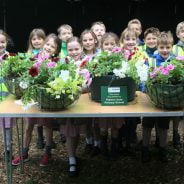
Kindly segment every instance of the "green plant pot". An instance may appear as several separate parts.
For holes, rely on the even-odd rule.
[[[156,106],[160,108],[169,109],[179,109],[184,107],[184,83],[180,83],[182,84],[173,85],[169,84],[157,84],[147,85],[147,91],[149,96],[151,100],[155,105]]]
[[[43,110],[56,111],[57,111],[65,109],[72,104],[77,100],[79,99],[80,95],[80,93],[74,96],[74,99],[72,100],[68,98],[68,94],[62,94],[61,97],[62,98],[56,99],[54,96],[49,93],[48,94],[45,88],[37,88],[36,94],[37,92],[37,97],[36,99],[38,103],[39,108]]]
[[[4,83],[6,86],[8,90],[8,92],[14,95],[15,95],[16,98],[19,99],[22,97],[24,90],[19,86],[19,82],[17,78],[16,78],[6,77],[8,78],[4,78]]]
[[[106,75],[108,76],[97,77],[93,78],[90,87],[91,95],[91,99],[97,102],[101,102],[101,86],[127,86],[127,93],[128,101],[130,101],[134,100],[135,96],[136,88],[136,84],[134,80],[130,77],[128,77],[120,79],[114,78],[114,76],[112,75]]]

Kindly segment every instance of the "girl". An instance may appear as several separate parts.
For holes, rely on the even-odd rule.
[[[126,28],[122,33],[120,38],[120,42],[119,42],[123,52],[124,56],[127,60],[127,61],[131,59],[136,55],[138,56],[139,54],[140,58],[136,58],[134,59],[140,60],[144,59],[145,55],[138,50],[137,45],[138,34],[133,30],[129,28]],[[137,141],[137,136],[136,132],[137,124],[140,123],[140,118],[127,118],[125,119],[126,123],[122,127],[120,130],[119,139],[120,144],[122,145],[122,138],[124,135],[125,139],[125,154],[132,155],[134,155],[134,153],[132,149],[131,150],[131,145],[136,143]]]
[[[101,151],[103,156],[107,157],[109,156],[108,149],[107,141],[108,135],[108,131],[109,127],[111,131],[111,149],[110,154],[111,158],[116,159],[117,155],[118,157],[119,151],[118,138],[119,130],[124,122],[125,121],[121,118],[99,118],[95,121],[98,121],[101,132]],[[107,33],[106,33],[102,36],[101,45],[101,50],[104,51],[112,52],[113,48],[119,45],[119,40],[118,36],[115,33],[109,32]]]
[[[42,46],[43,48],[44,41],[46,36],[44,30],[39,28],[37,28],[32,30],[29,36],[28,43],[28,51],[26,52],[33,54],[33,55],[37,55],[41,50]],[[45,145],[44,142],[43,130],[43,126],[38,124],[37,127],[37,132],[38,136],[37,143],[37,148],[39,149],[43,149]]]
[[[24,140],[23,151],[23,155],[21,156],[16,157],[12,162],[12,165],[19,165],[21,161],[21,158],[23,158],[24,162],[29,160],[28,154],[29,146],[31,141],[32,133],[34,126],[34,124],[39,123],[43,123],[41,124],[45,125],[46,142],[45,153],[42,158],[40,164],[40,166],[47,166],[51,157],[51,149],[52,135],[53,133],[51,125],[49,122],[51,120],[40,118],[41,119],[35,118],[30,118],[26,121],[28,121],[25,134]],[[60,50],[60,41],[58,37],[54,34],[49,34],[46,38],[44,42],[42,50],[34,57],[39,57],[39,55],[45,55],[49,56],[49,59],[52,59],[53,56],[57,56],[59,54]],[[39,122],[36,121],[40,120],[39,121]]]
[[[44,42],[46,36],[44,30],[42,29],[33,29],[30,34],[29,36],[28,43],[28,50],[27,52],[35,55],[38,54],[43,46]]]
[[[66,120],[65,118],[66,124],[65,125],[61,125],[61,130],[66,137],[66,143],[69,159],[69,168],[68,172],[70,176],[75,176],[77,173],[78,172],[77,167],[76,150],[77,148],[80,135],[80,133],[84,132],[86,128],[85,129],[86,125],[81,125],[81,123],[85,122],[86,119],[81,119],[67,118]],[[67,42],[67,48],[68,56],[72,58],[74,61],[78,69],[76,70],[80,70],[81,58],[83,50],[79,40],[77,37],[71,37]]]
[[[11,41],[10,37],[9,36],[9,35],[2,30],[0,30],[0,61],[1,61],[4,55],[9,53],[8,52],[7,49],[6,51],[8,45]],[[4,133],[4,128],[3,131],[3,135],[5,136],[6,144],[5,153],[6,151],[5,155],[7,154],[8,157],[7,157],[9,160],[10,151],[11,141],[11,137],[10,133],[11,135],[10,127],[11,121],[10,123],[11,119],[9,118],[4,118],[5,123],[5,131]],[[0,72],[0,101],[4,100],[7,95],[8,97],[8,91],[6,87],[3,82],[3,79],[1,77],[1,69]],[[0,126],[2,129],[3,127],[3,118],[0,118]]]
[[[90,61],[93,56],[99,52],[98,45],[98,40],[96,36],[93,31],[86,29],[81,34],[80,38],[81,44],[83,48],[83,54],[82,58],[85,60]],[[86,134],[86,144],[85,151],[87,154],[91,154],[91,156],[96,156],[100,151],[99,146],[100,148],[100,130],[96,127],[98,127],[96,123],[94,122],[93,121],[94,126],[92,129],[92,122],[87,124],[89,125],[88,126]],[[94,146],[93,147],[93,142],[94,142]],[[92,140],[94,139],[94,141]],[[93,137],[94,135],[94,138]]]

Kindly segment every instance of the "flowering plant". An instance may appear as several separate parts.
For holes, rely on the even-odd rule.
[[[176,57],[169,62],[165,62],[160,66],[156,68],[151,68],[149,73],[149,77],[147,83],[150,84],[158,83],[161,84],[174,84],[183,83],[184,81],[184,57]]]
[[[70,62],[66,61],[66,63],[61,63],[58,58],[51,58],[51,59],[47,56],[45,56],[39,55],[33,62],[31,67],[22,75],[21,80],[20,87],[25,88],[25,92],[22,98],[23,102],[26,103],[33,99],[36,100],[38,89],[44,89],[46,93],[50,94],[53,98],[54,99],[61,99],[64,94],[66,99],[67,98],[71,100],[75,100],[75,97],[79,95],[81,91],[81,86],[83,82],[84,79],[77,73],[76,68],[76,67],[73,62]]]
[[[118,47],[116,47],[111,51],[113,52],[103,51],[93,57],[91,61],[88,62],[84,61],[81,65],[86,67],[89,71],[91,75],[92,78],[97,77],[104,76],[110,74],[114,75],[119,78],[130,77],[131,77],[138,83],[141,81],[146,81],[147,79],[148,66],[145,64],[145,60],[146,60],[143,54],[136,48],[134,52],[130,52],[126,50],[122,49]]]
[[[7,77],[14,78],[20,77],[31,65],[31,63],[27,54],[21,53],[16,54],[14,53],[8,53],[0,57],[0,65],[2,72],[2,77],[7,78]]]

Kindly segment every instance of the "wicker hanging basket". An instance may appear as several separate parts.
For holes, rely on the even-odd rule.
[[[147,91],[149,96],[151,100],[155,105],[156,106],[160,108],[167,109],[179,109],[184,108],[184,83],[180,83],[182,84],[173,85],[169,84],[155,84],[147,85]]]
[[[16,98],[19,99],[22,97],[23,93],[24,90],[19,86],[19,83],[18,78],[15,78],[7,77],[5,78],[4,79],[4,83],[6,86],[8,90],[8,92],[14,95],[15,95]]]
[[[71,94],[63,94],[59,96],[62,96],[58,99],[54,98],[56,97],[47,92],[45,88],[37,88],[37,95],[36,99],[38,103],[40,109],[44,110],[53,111],[57,111],[65,109],[69,106],[73,104],[75,101],[79,99],[80,95],[80,93],[76,95],[74,95],[74,99],[71,99],[67,97]]]

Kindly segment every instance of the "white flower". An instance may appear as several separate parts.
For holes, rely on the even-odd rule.
[[[141,61],[137,61],[135,65],[137,70],[137,72],[141,82],[143,82],[147,81],[148,75],[148,66],[144,64],[144,62],[142,59]]]
[[[29,88],[28,87],[28,83],[24,81],[23,81],[19,83],[19,86],[23,89]]]
[[[120,78],[122,78],[126,77],[127,72],[128,74],[129,68],[129,64],[125,61],[121,63],[123,64],[122,65],[120,69],[115,69],[114,68],[113,73]]]
[[[69,78],[69,71],[67,70],[61,70],[59,78],[60,76],[65,83]]]

